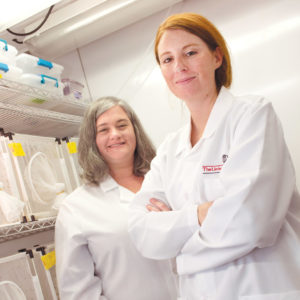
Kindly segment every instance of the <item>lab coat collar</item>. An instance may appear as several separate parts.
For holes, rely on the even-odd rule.
[[[175,154],[177,156],[184,151],[190,150],[191,148],[190,138],[191,126],[191,122],[189,121],[181,130],[179,137],[178,145]]]
[[[119,186],[120,194],[120,201],[124,203],[130,203],[132,201],[135,194],[136,193],[134,193],[126,188],[122,186]]]
[[[209,117],[205,129],[201,138],[193,148],[195,150],[201,141],[208,138],[213,135],[213,134],[219,126],[223,119],[226,115],[232,105],[234,100],[234,96],[230,93],[228,89],[224,87],[222,87],[217,98]],[[178,146],[176,151],[176,155],[178,155],[184,151],[191,151],[192,147],[190,142],[191,126],[191,118],[187,125],[184,126],[181,131]]]
[[[129,190],[124,187],[119,185],[111,176],[108,176],[107,179],[100,183],[100,187],[104,193],[106,193],[112,190],[117,189],[119,190],[120,196],[120,201],[123,202],[128,202],[128,203],[132,201],[133,197],[135,194]]]
[[[104,181],[100,183],[100,187],[104,193],[110,192],[109,191],[119,187],[118,183],[110,176],[108,176]]]

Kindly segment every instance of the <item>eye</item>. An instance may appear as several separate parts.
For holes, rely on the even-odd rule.
[[[107,132],[109,130],[106,128],[100,128],[102,129],[98,129],[97,132],[98,133],[102,134]]]
[[[118,128],[121,129],[125,129],[128,125],[129,124],[124,124],[126,123],[118,125]]]
[[[168,57],[163,59],[162,58],[161,63],[166,64],[171,62],[172,60],[172,58],[170,57]]]
[[[186,54],[186,56],[191,56],[197,54],[197,52],[192,50],[190,52],[189,50]]]

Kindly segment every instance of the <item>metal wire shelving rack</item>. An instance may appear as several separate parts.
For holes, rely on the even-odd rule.
[[[74,98],[50,93],[49,91],[33,87],[17,82],[11,81],[6,79],[0,78],[0,125],[5,131],[28,134],[49,136],[54,137],[77,136],[79,127],[88,104],[87,102],[80,101]]]
[[[78,130],[84,113],[88,105],[88,101],[81,101],[71,97],[50,93],[49,91],[33,87],[17,82],[11,81],[0,77],[0,128],[2,128],[7,132],[20,133],[62,138],[60,137],[67,137],[78,136]],[[32,235],[36,233],[55,229],[56,216],[22,223],[8,224],[0,226],[0,243]]]
[[[55,225],[56,217],[50,217],[44,219],[22,223],[15,224],[5,225],[0,226],[0,243],[30,235],[40,232],[49,230],[54,229]]]

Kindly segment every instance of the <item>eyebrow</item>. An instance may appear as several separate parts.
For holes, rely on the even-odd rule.
[[[123,121],[127,122],[130,122],[130,120],[128,119],[120,119],[116,121],[116,123],[125,122]],[[101,123],[96,126],[97,128],[105,126],[107,126],[108,123],[104,122],[106,123]]]
[[[198,44],[194,43],[190,44],[189,44],[183,47],[182,50],[184,50],[189,47],[194,46],[198,46]],[[171,51],[167,51],[159,55],[159,57],[163,56],[167,54],[171,53]]]

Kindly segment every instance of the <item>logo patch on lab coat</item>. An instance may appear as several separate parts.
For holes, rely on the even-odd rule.
[[[220,172],[222,169],[223,165],[205,165],[207,166],[202,166],[203,170],[203,174],[211,174],[220,173]]]
[[[222,158],[223,163],[225,163],[227,160],[228,159],[228,155],[224,154],[223,153]]]
[[[223,164],[215,165],[204,165],[202,166],[203,170],[203,174],[211,174],[220,173],[222,169],[224,163],[227,161],[228,155],[224,154],[223,153],[222,158]]]

